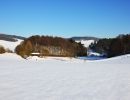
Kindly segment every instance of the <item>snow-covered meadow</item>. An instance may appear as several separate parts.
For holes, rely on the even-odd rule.
[[[19,39],[18,38],[16,42],[7,41],[3,40],[0,40],[0,45],[4,47],[6,49],[8,49],[14,52],[15,49],[17,45],[18,45],[24,40]]]
[[[77,40],[74,42],[78,42],[77,43],[81,42],[81,45],[82,43],[85,47],[89,47],[90,44],[94,43],[94,40]]]
[[[27,60],[23,59],[17,55],[15,54],[11,54],[7,53],[5,54],[1,54],[0,57],[0,100],[130,100],[130,55],[127,55],[113,58],[109,59],[99,60],[93,61],[76,59],[74,58],[66,58],[48,57],[44,58],[30,57]]]

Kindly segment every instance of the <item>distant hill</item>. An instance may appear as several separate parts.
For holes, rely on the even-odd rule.
[[[0,35],[0,46],[1,46],[7,51],[8,50],[12,50],[10,51],[14,52],[16,46],[20,44],[25,38],[20,36],[13,35],[1,34]]]
[[[25,37],[13,35],[9,35],[0,33],[0,40],[2,40],[14,42],[19,41],[16,39],[24,40],[25,38]]]
[[[100,39],[95,37],[91,37],[87,36],[89,37],[72,37],[72,39],[76,41],[85,40],[91,40],[98,41]]]
[[[95,37],[91,37],[87,36],[89,37],[85,36],[87,37],[72,37],[71,39],[78,43],[81,42],[81,44],[83,44],[86,48],[90,47],[88,46],[92,44],[90,43],[94,43],[94,42],[99,40],[100,39]]]

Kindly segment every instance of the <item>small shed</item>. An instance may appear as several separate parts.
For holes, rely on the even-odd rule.
[[[38,53],[31,53],[31,56],[40,56],[41,54],[37,52]]]

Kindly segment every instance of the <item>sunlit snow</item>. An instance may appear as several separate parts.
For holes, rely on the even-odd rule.
[[[11,54],[5,53],[7,54],[0,54],[0,100],[130,100],[130,55],[121,56],[113,58],[96,61],[82,60],[73,58],[55,57],[46,57],[42,58],[34,57],[29,57],[28,59],[24,59],[19,56],[15,54]]]

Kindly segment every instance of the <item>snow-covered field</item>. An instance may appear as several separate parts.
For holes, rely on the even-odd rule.
[[[71,58],[61,58],[53,57],[41,58],[33,57],[28,58],[28,60],[23,59],[15,54],[9,54],[8,53],[0,55],[0,100],[130,100],[130,55],[128,55],[107,59],[96,61],[90,61]]]
[[[86,47],[90,47],[88,46],[92,43],[94,43],[94,40],[80,40],[75,42],[77,42],[77,43],[81,42],[81,44],[82,44]]]
[[[2,40],[0,40],[0,45],[1,45],[6,49],[8,49],[14,52],[16,46],[20,44],[23,40],[17,39],[19,41],[14,42]]]

